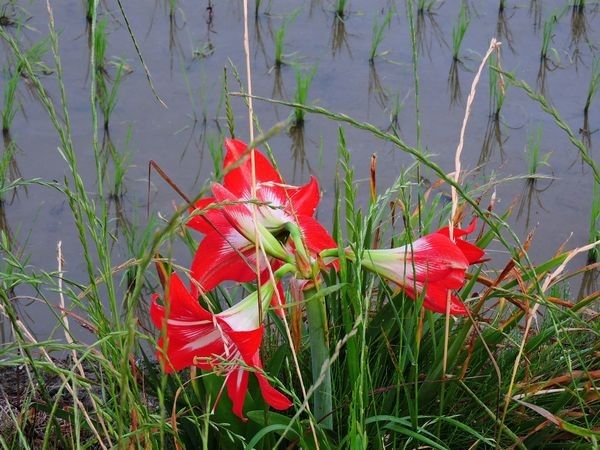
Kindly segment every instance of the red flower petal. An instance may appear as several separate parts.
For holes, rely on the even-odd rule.
[[[223,215],[229,221],[229,228],[233,227],[239,232],[244,235],[254,230],[252,223],[252,213],[247,203],[242,203],[242,199],[237,197],[230,191],[219,183],[213,183],[212,189],[215,199],[218,203],[233,203],[222,206],[221,210]]]
[[[299,226],[302,232],[307,249],[313,254],[317,254],[326,249],[336,248],[337,244],[329,234],[327,230],[315,219],[309,216],[300,215],[297,218]]]
[[[446,305],[449,289],[446,288],[436,283],[430,283],[425,286],[417,284],[417,292],[416,294],[412,286],[403,288],[406,295],[415,300],[420,296],[424,288],[425,291],[423,302],[423,307],[433,312],[442,313],[446,313]],[[468,315],[466,307],[462,301],[455,295],[451,293],[450,298],[450,315],[464,316]]]
[[[231,280],[241,282],[249,282],[256,278],[255,269],[255,246],[232,228],[224,237],[214,233],[208,234],[200,243],[194,257],[191,267],[191,277],[197,281],[205,292],[210,291],[224,280]],[[197,286],[192,282],[192,293],[197,295]],[[240,252],[246,259],[242,258],[239,254]]]
[[[210,209],[200,215],[195,215],[189,219],[186,225],[204,234],[215,232],[215,230],[222,230],[231,226],[223,215],[220,209]],[[211,197],[204,198],[197,201],[194,206],[189,208],[189,212],[192,213],[197,210],[201,210],[214,203],[215,203],[215,199]]]
[[[192,297],[176,274],[171,274],[164,307],[157,303],[158,295],[154,295],[151,303],[150,312],[153,323],[162,331],[166,326],[166,335],[167,339],[161,338],[158,343],[160,349],[157,353],[158,358],[164,362],[164,369],[167,373],[187,367],[195,364],[202,368],[207,369],[211,367],[208,361],[204,362],[196,360],[203,357],[209,358],[214,354],[221,354],[224,350],[221,333],[215,328],[212,314],[201,307],[197,301]]]
[[[318,181],[314,176],[311,176],[309,182],[303,186],[290,188],[286,188],[285,191],[288,198],[288,204],[287,209],[292,216],[304,215],[313,217],[321,197]]]
[[[225,139],[225,147],[227,151],[224,159],[223,166],[225,171],[233,164],[239,164],[239,166],[227,172],[224,178],[224,186],[239,198],[244,196],[244,194],[250,191],[252,180],[252,171],[250,153],[245,154],[247,150],[247,144],[239,140],[231,139]],[[259,151],[255,149],[254,154],[256,182],[258,183],[269,182],[282,183],[282,178],[267,158]],[[240,164],[239,162],[242,157],[244,158]]]
[[[257,369],[255,373],[263,396],[266,402],[274,408],[279,410],[286,409],[291,406],[291,402],[281,393],[272,387],[262,372],[262,365],[259,355],[259,349],[264,329],[262,325],[255,330],[238,332],[231,329],[227,323],[220,320],[223,328],[236,347],[245,363],[250,367]],[[244,420],[242,408],[247,388],[247,371],[240,367],[228,375],[227,383],[228,395],[233,403],[233,412]],[[244,374],[240,373],[243,370]]]
[[[474,231],[477,225],[477,218],[474,216],[469,225],[466,229],[454,228],[453,233],[456,244],[464,254],[470,264],[475,264],[481,260],[485,253],[482,249],[462,239],[462,237],[471,233]],[[449,237],[449,227],[443,227],[435,233]]]
[[[464,273],[468,266],[468,261],[460,249],[448,238],[442,234],[436,233],[432,233],[418,239],[412,243],[412,255],[407,255],[407,272],[411,271],[413,264],[415,272],[413,278],[420,282],[430,281],[430,282],[449,277],[455,278],[457,288],[461,286],[464,279]],[[410,251],[411,245],[408,245],[408,251]]]
[[[252,360],[252,366],[259,370],[255,372],[263,398],[268,404],[275,409],[280,410],[284,410],[292,406],[292,402],[283,394],[271,386],[267,379],[262,372],[262,364],[260,360],[259,354],[257,351]]]
[[[229,372],[226,379],[227,394],[233,404],[232,409],[233,413],[239,417],[244,421],[247,421],[243,414],[243,406],[247,391],[248,383],[248,371],[242,367],[238,367]]]
[[[470,265],[475,263],[480,262],[485,254],[484,250],[464,240],[460,239],[456,241],[456,244],[460,249],[465,256],[468,261]]]

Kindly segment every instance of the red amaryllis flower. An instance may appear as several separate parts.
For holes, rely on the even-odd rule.
[[[206,235],[198,247],[191,268],[192,276],[206,292],[225,280],[245,282],[255,279],[255,235],[258,230],[258,237],[269,256],[284,260],[290,258],[284,242],[287,238],[286,223],[291,222],[299,228],[308,251],[313,257],[326,248],[335,248],[336,244],[322,225],[313,217],[320,199],[320,190],[316,178],[312,177],[306,185],[297,187],[284,184],[280,175],[263,154],[254,150],[256,191],[255,207],[249,203],[252,199],[252,175],[250,155],[246,144],[239,140],[225,139],[226,153],[223,164],[225,174],[223,184],[215,183],[212,188],[213,197],[200,199],[191,211],[209,208],[201,214],[193,216],[188,222],[188,226]],[[261,257],[259,264],[262,273],[268,263]]]
[[[452,291],[463,287],[465,280],[465,273],[469,265],[479,261],[484,254],[483,250],[467,242],[460,238],[474,229],[475,223],[466,230],[454,229],[454,236],[458,238],[456,244],[447,237],[448,230],[444,228],[435,233],[424,236],[416,240],[412,244],[390,249],[365,250],[361,259],[361,263],[364,267],[377,273],[401,287],[407,295],[413,299],[423,296],[423,307],[435,312],[445,313],[448,295],[450,291],[450,315],[467,315],[467,309],[463,303]],[[356,259],[352,253],[348,250],[350,259]]]
[[[243,405],[248,386],[248,376],[250,371],[256,375],[264,400],[272,407],[279,410],[287,409],[292,403],[281,393],[271,386],[263,372],[259,352],[264,330],[259,318],[258,294],[254,292],[232,307],[218,314],[214,314],[204,309],[185,287],[177,274],[172,274],[166,288],[166,295],[162,306],[158,302],[158,294],[153,295],[150,313],[154,325],[166,333],[158,341],[159,348],[158,355],[166,372],[171,372],[191,366],[224,374],[227,393],[233,404],[233,412],[244,420]],[[261,305],[265,311],[274,293],[273,283],[265,283],[261,288]]]

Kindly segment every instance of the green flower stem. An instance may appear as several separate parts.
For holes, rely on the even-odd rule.
[[[322,369],[324,364],[329,359],[329,338],[325,300],[323,296],[318,295],[318,291],[314,288],[306,289],[304,293],[306,299],[306,307],[311,355],[311,362],[313,385],[318,383],[321,376]],[[313,397],[313,413],[324,429],[333,429],[332,404],[332,390],[331,371],[329,366],[327,366],[321,383],[315,391]]]
[[[295,223],[287,223],[286,227],[294,244],[296,251],[296,270],[302,276],[314,280],[315,287],[304,290],[304,298],[305,298],[311,356],[312,379],[313,385],[318,385],[313,395],[313,413],[323,429],[333,429],[332,404],[332,390],[331,371],[329,366],[323,367],[329,358],[329,337],[325,299],[318,291],[318,265],[314,264],[306,249],[300,229]]]

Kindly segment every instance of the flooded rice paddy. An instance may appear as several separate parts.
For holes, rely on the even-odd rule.
[[[183,191],[194,197],[215,172],[210,150],[218,148],[227,129],[223,90],[225,67],[230,91],[240,91],[234,70],[244,71],[242,2],[238,1],[128,1],[122,3],[162,106],[153,93],[117,3],[100,1],[100,19],[106,38],[104,78],[109,90],[114,89],[108,126],[98,134],[107,155],[106,197],[93,200],[109,203],[114,220],[115,266],[130,257],[121,227],[144,228],[148,201],[151,213],[169,216],[180,198],[166,183],[154,175],[148,200],[148,162],[153,159]],[[581,11],[566,1],[467,1],[424,1],[430,8],[414,16],[417,44],[421,149],[451,173],[467,96],[476,70],[493,36],[501,41],[501,66],[545,96],[598,162],[600,99],[592,100],[586,119],[584,109],[592,76],[598,76],[600,5],[590,1]],[[306,102],[398,134],[408,145],[417,145],[417,121],[410,35],[405,1],[348,1],[343,18],[336,15],[333,1],[261,1],[258,14],[249,21],[254,93],[261,97],[295,100],[298,76],[312,78]],[[566,239],[571,247],[585,244],[589,239],[593,176],[567,135],[541,107],[518,88],[506,84],[506,95],[497,121],[493,115],[488,69],[479,84],[462,157],[467,187],[488,186],[480,192],[486,205],[495,189],[497,213],[513,208],[509,222],[520,240],[535,229],[530,255],[534,262],[550,258]],[[31,185],[4,196],[0,224],[11,237],[18,252],[26,255],[34,273],[56,271],[56,243],[62,240],[66,277],[86,283],[79,242],[65,195],[49,187]],[[90,30],[82,1],[50,1],[56,21],[70,118],[80,171],[89,190],[95,191],[96,176],[90,106]],[[15,95],[15,115],[4,137],[4,152],[12,154],[3,183],[19,177],[63,181],[68,167],[58,151],[59,140],[44,109],[24,78],[19,81]],[[319,213],[321,221],[330,225],[334,199],[334,178],[339,166],[337,150],[339,123],[308,113],[302,129],[286,129],[268,141],[285,179],[299,185],[313,173],[319,178],[324,194]],[[365,132],[344,126],[357,178],[360,202],[368,204],[369,157],[378,154],[378,185],[385,190],[414,159]],[[19,1],[2,3],[3,28],[18,40],[23,50],[32,49],[49,34],[46,2]],[[23,300],[22,310],[40,337],[49,337],[56,322],[45,306]],[[292,114],[291,108],[257,100],[254,112],[265,130]],[[56,102],[60,98],[48,45],[37,56],[47,92]],[[247,141],[247,111],[240,97],[232,97],[237,136]],[[5,96],[16,64],[5,41],[1,48],[3,73],[2,88]],[[536,182],[527,180],[534,152],[537,156]],[[467,24],[460,47],[454,52],[461,20]],[[109,197],[113,184],[122,177],[122,195]],[[424,187],[437,180],[424,169],[421,182]],[[381,37],[371,62],[373,37],[378,32]],[[507,257],[501,252],[492,255],[502,267]],[[277,40],[280,45],[282,64],[275,63]],[[45,292],[50,302],[55,293]],[[39,294],[19,291],[22,296]]]

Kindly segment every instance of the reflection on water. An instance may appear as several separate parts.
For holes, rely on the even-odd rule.
[[[542,0],[530,0],[529,7],[529,14],[531,18],[532,16],[533,22],[533,29],[535,33],[539,32],[540,28],[542,24]]]
[[[494,153],[496,148],[499,149],[502,164],[505,160],[504,142],[508,137],[504,138],[502,134],[500,119],[497,117],[490,117],[487,124],[481,149],[477,165],[482,168],[485,168],[486,163],[490,160]]]
[[[352,54],[348,40],[346,29],[345,19],[337,14],[334,14],[331,30],[331,35],[330,39],[332,56],[334,59],[341,50],[344,46],[351,57]]]
[[[499,8],[497,20],[496,31],[496,35],[498,40],[502,42],[503,46],[507,46],[514,54],[516,50],[512,40],[514,40],[512,32],[509,26],[509,19],[515,14],[514,10],[510,17],[507,17],[506,12],[506,8]]]
[[[532,209],[547,211],[543,206],[541,194],[551,187],[553,180],[551,180],[543,187],[540,186],[540,181],[536,179],[529,179],[525,181],[523,188],[523,193],[520,197],[518,207],[517,216],[517,220],[521,219],[524,214],[525,220],[525,228],[529,230],[531,222],[531,217]],[[532,206],[536,206],[533,209]]]
[[[444,46],[448,49],[448,45],[444,38],[443,32],[435,17],[435,12],[432,10],[425,10],[419,9],[416,16],[416,22],[415,33],[419,52],[431,58],[431,52],[434,41],[440,46]]]
[[[313,172],[306,154],[304,127],[304,122],[299,122],[292,125],[289,129],[288,133],[291,139],[291,150],[293,162],[293,175],[295,180],[299,168],[300,174],[303,175],[306,169],[309,173]]]
[[[388,97],[379,77],[375,63],[371,61],[369,65],[368,96],[369,100],[373,97],[381,108],[385,109],[388,101]]]
[[[462,62],[456,59],[453,59],[450,68],[447,81],[447,85],[450,93],[450,105],[451,107],[455,106],[460,103],[462,99],[462,95],[460,82],[459,71],[459,66],[462,66]]]

